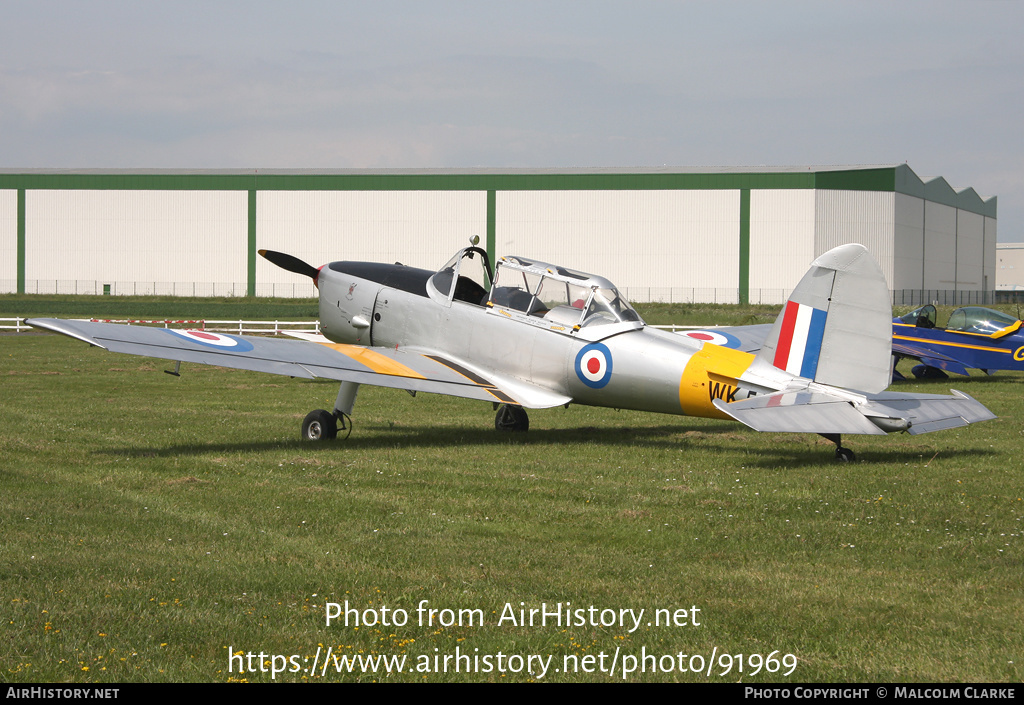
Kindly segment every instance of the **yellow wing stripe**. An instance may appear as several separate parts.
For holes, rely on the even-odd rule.
[[[973,345],[935,340],[934,339],[918,338],[894,335],[893,340],[903,340],[913,342],[930,344],[963,348],[972,349],[990,352],[1006,353],[1010,353],[1010,350],[990,347]]]
[[[324,343],[325,346],[345,355],[375,372],[380,374],[418,379],[427,379],[425,376],[406,366],[388,357],[370,349],[362,347],[342,344]]]

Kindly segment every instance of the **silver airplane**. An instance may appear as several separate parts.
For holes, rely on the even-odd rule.
[[[836,458],[849,462],[855,455],[841,444],[841,434],[925,433],[995,418],[981,403],[955,390],[949,396],[884,392],[890,381],[892,331],[888,289],[879,267],[861,244],[842,245],[817,258],[801,280],[756,354],[709,343],[714,335],[683,336],[650,328],[608,279],[521,257],[501,257],[493,270],[487,254],[474,240],[436,272],[402,265],[340,261],[316,268],[288,254],[263,250],[259,254],[284,269],[311,277],[319,290],[319,312],[324,341],[291,340],[54,319],[34,319],[27,322],[115,352],[265,372],[303,378],[328,378],[342,382],[332,411],[314,410],[303,420],[302,437],[311,440],[333,439],[340,428],[349,432],[358,387],[363,384],[445,394],[491,402],[496,410],[495,427],[500,430],[526,431],[529,424],[526,410],[577,404],[736,420],[758,431],[818,433],[836,444]]]

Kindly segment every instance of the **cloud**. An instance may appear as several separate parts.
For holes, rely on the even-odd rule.
[[[186,2],[153,6],[100,0],[94,3],[59,2],[19,4],[10,9],[0,45],[0,128],[5,136],[4,167],[365,167],[737,165],[907,162],[920,173],[941,173],[953,182],[1000,194],[1004,235],[1024,217],[1017,165],[1022,161],[1017,133],[1024,96],[1016,88],[1024,68],[1024,50],[1015,36],[1024,14],[1018,3],[959,4],[954,2],[765,4],[530,2],[503,5],[484,3]]]

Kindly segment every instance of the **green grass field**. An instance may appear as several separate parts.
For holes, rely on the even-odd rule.
[[[285,669],[276,680],[363,681],[1019,681],[1024,674],[1021,536],[1024,507],[1021,459],[1024,374],[905,384],[907,390],[946,393],[951,386],[975,395],[1001,418],[963,429],[918,436],[846,437],[859,462],[837,465],[831,444],[816,436],[759,434],[728,422],[578,407],[532,412],[529,434],[498,435],[486,403],[363,387],[358,397],[352,438],[318,446],[298,441],[300,421],[309,410],[333,404],[337,385],[191,365],[177,379],[161,373],[173,363],[111,354],[53,334],[0,335],[0,479],[0,582],[3,592],[0,680],[7,682],[270,681],[272,665]],[[645,611],[640,626],[498,623],[505,607],[533,609],[562,602],[578,609]],[[406,656],[402,673],[378,664],[377,672],[309,672],[330,649],[334,657]],[[365,618],[405,609],[406,625],[325,623],[325,604],[347,602]],[[479,659],[474,673],[435,670],[458,653]],[[423,602],[451,622],[462,612],[463,624],[419,624],[417,609]],[[646,626],[659,608],[701,624]]]

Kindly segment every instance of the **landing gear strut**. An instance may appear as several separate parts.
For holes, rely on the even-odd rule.
[[[495,428],[499,431],[527,431],[529,427],[529,419],[526,411],[520,406],[505,404],[501,404],[497,410],[495,420]]]
[[[855,455],[851,449],[843,447],[841,444],[841,434],[824,434],[818,434],[836,444],[835,456],[836,460],[842,462],[855,462]]]

